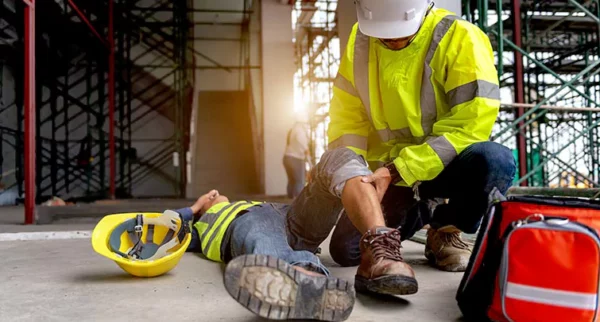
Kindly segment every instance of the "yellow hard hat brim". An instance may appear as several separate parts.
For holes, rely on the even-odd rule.
[[[128,213],[124,214],[117,214],[105,216],[96,226],[93,231],[91,240],[93,249],[99,254],[115,261],[123,270],[132,275],[140,277],[154,277],[164,274],[172,269],[176,266],[188,247],[191,241],[191,234],[187,234],[182,242],[175,247],[173,252],[166,256],[153,261],[134,261],[122,257],[112,251],[109,245],[109,239],[113,229],[128,219],[135,218],[139,213]],[[131,245],[127,234],[122,234],[121,239],[122,247],[126,248]],[[166,233],[167,229],[162,227],[154,227],[160,237],[156,240],[162,239]],[[142,213],[142,215],[149,217],[157,217],[163,215],[160,213]],[[144,236],[148,228],[144,225]]]

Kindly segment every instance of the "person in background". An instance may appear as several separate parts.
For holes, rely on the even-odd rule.
[[[0,183],[0,206],[13,206],[17,204],[18,195],[17,188],[16,186],[12,187],[13,188],[6,189],[5,185],[2,183]]]
[[[297,121],[288,133],[286,147],[283,162],[288,177],[287,192],[288,198],[294,198],[298,196],[305,185],[306,171],[306,163],[310,155],[309,145],[310,139],[310,128],[308,122]]]

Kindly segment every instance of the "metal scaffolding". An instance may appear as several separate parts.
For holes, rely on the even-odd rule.
[[[339,66],[340,53],[336,14],[337,0],[318,0],[316,1],[295,1],[293,8],[293,17],[295,52],[298,69],[295,75],[294,83],[295,87],[295,110],[299,113],[306,113],[309,117],[312,141],[311,150],[314,164],[325,151],[327,144],[327,128],[329,121],[328,111],[333,89],[333,82]]]
[[[600,164],[599,132],[600,114],[600,75],[599,44],[600,7],[598,1],[529,1],[507,0],[501,1],[463,0],[463,17],[476,24],[489,35],[496,54],[502,101],[501,113],[491,139],[512,148],[520,169],[515,184],[533,186],[568,187],[599,187]],[[333,79],[339,63],[336,22],[334,14],[336,1],[296,1],[294,6],[295,18],[295,35],[298,70],[296,77],[296,101],[307,103],[312,119],[314,150],[317,157],[325,150],[327,114]],[[500,11],[502,19],[497,18]]]
[[[192,8],[191,1],[185,1],[160,1],[142,6],[140,2],[124,1],[126,17],[121,31],[125,32],[126,46],[130,48],[135,46],[139,49],[134,54],[130,49],[123,52],[132,55],[125,60],[131,68],[124,77],[127,81],[133,100],[125,100],[133,109],[127,123],[131,128],[131,136],[157,113],[173,123],[173,134],[169,137],[144,140],[149,150],[143,158],[131,163],[128,182],[129,187],[143,183],[151,173],[160,175],[175,187],[176,196],[185,196],[186,166],[177,166],[175,174],[163,171],[164,166],[174,161],[179,165],[185,165],[185,152],[189,143],[189,121],[191,117],[191,106],[193,79],[194,48],[188,43],[188,39],[193,37],[191,31],[193,24],[191,17]]]
[[[598,125],[600,121],[600,77],[599,40],[600,8],[597,1],[487,1],[463,1],[465,17],[488,33],[495,49],[503,103],[501,114],[492,139],[513,148],[519,164],[519,177],[516,184],[534,186],[559,186],[598,187],[599,177]]]
[[[57,195],[68,195],[74,190],[84,191],[75,196],[87,200],[130,196],[132,187],[136,180],[143,180],[151,173],[161,172],[161,165],[171,161],[173,152],[179,152],[180,165],[184,157],[189,135],[186,124],[189,120],[193,73],[188,65],[194,63],[186,44],[191,36],[187,1],[176,1],[173,5],[166,1],[157,1],[149,7],[138,7],[138,2],[123,0],[93,1],[58,0],[54,1],[16,1],[13,6],[5,0],[0,7],[0,20],[2,44],[2,71],[10,70],[14,76],[15,98],[13,103],[3,99],[0,112],[5,114],[0,129],[0,139],[10,151],[3,151],[3,155],[14,155],[14,178],[8,187],[15,186],[20,195],[25,195],[26,223],[34,223],[33,211],[35,204]],[[132,145],[132,135],[151,113],[162,113],[174,123],[174,136],[162,140],[144,160],[138,159]],[[132,56],[132,47],[141,44],[150,52],[171,70],[174,86],[168,86],[152,75],[152,69],[161,67],[145,65]],[[185,190],[185,167],[180,167],[178,174],[163,174],[177,185],[177,195],[182,196]],[[35,11],[44,13],[35,15]]]
[[[34,205],[57,195],[74,200],[89,200],[132,197],[132,189],[154,176],[172,184],[175,197],[185,197],[187,152],[190,142],[194,77],[196,69],[242,70],[240,81],[248,93],[252,108],[253,130],[260,132],[260,100],[252,91],[250,70],[260,69],[260,64],[250,60],[251,41],[257,42],[257,35],[251,33],[250,19],[260,21],[259,13],[260,1],[241,0],[237,3],[230,3],[241,10],[194,8],[191,0],[174,1],[162,0],[109,0],[105,1],[53,0],[42,1],[22,0],[14,2],[4,0],[0,6],[0,76],[8,72],[14,76],[14,98],[3,97],[9,90],[0,91],[0,148],[2,152],[0,171],[6,189],[14,188],[25,199],[27,224],[34,223]],[[204,41],[235,41],[240,43],[240,64],[226,66],[197,50],[195,45]],[[194,37],[195,25],[218,25],[239,26],[242,31],[240,39],[216,37]],[[173,132],[166,137],[142,138],[135,133],[157,117],[165,120]],[[240,18],[230,22],[215,21],[219,15]],[[196,65],[197,56],[204,61]],[[144,153],[137,151],[142,145]],[[13,169],[5,169],[7,163]]]

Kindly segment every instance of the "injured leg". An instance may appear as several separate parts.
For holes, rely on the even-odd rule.
[[[385,221],[376,188],[370,183],[365,183],[362,176],[347,179],[344,184],[341,196],[342,203],[349,219],[363,236],[360,241],[361,262],[357,271],[355,279],[355,288],[361,292],[372,292],[384,294],[406,295],[416,293],[418,289],[418,284],[415,278],[414,272],[408,264],[404,263],[401,253],[401,239],[400,232],[396,229],[386,227]]]
[[[224,278],[225,287],[231,296],[239,303],[252,312],[264,318],[276,320],[286,320],[307,319],[325,321],[343,321],[347,319],[352,311],[355,300],[355,293],[351,284],[344,280],[310,271],[298,266],[294,266],[279,258],[265,255],[246,255],[234,258],[226,267]]]
[[[379,200],[374,186],[361,181],[362,177],[356,177],[346,181],[342,194],[342,203],[350,220],[359,231],[364,234],[370,229],[378,227],[385,227],[385,221]]]

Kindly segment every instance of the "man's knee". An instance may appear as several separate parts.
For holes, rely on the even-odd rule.
[[[341,192],[346,181],[352,178],[371,174],[366,162],[362,157],[351,150],[346,148],[339,148],[325,152],[316,167],[312,169],[311,177],[315,182],[324,186],[324,188],[340,198]]]
[[[473,160],[477,165],[482,167],[491,172],[503,174],[507,176],[514,175],[515,169],[516,169],[514,157],[510,149],[500,144],[493,142],[480,142],[482,143],[477,143],[470,147]]]
[[[500,144],[493,142],[483,142],[474,144],[470,147],[471,161],[473,164],[469,165],[474,169],[478,169],[486,180],[485,184],[493,184],[502,191],[508,188],[514,177],[516,169],[515,161],[511,150]]]

